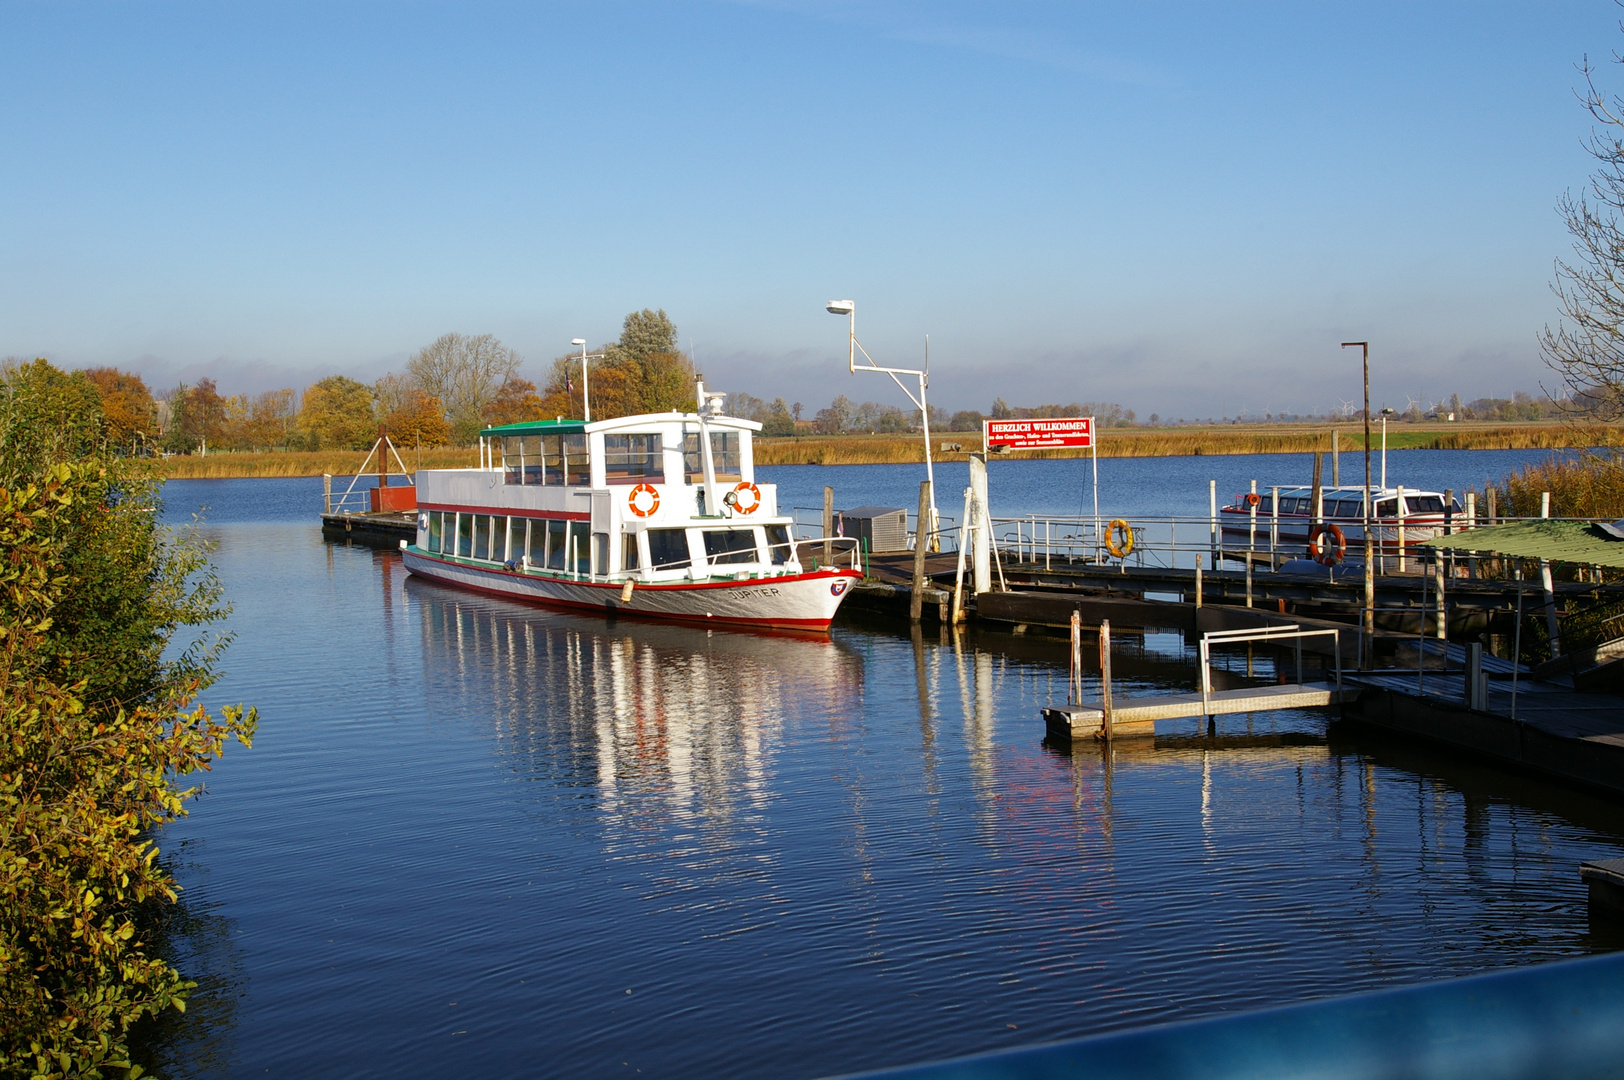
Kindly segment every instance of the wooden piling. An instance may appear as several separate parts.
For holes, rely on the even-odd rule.
[[[926,558],[929,546],[931,485],[930,480],[921,481],[915,542],[912,590],[910,600],[910,621],[918,624],[922,617],[923,596],[927,581],[925,572]]]
[[[1112,708],[1110,627],[1109,620],[1102,620],[1098,634],[1101,677],[1101,688],[1102,732],[1105,739],[1110,740],[1113,736],[1113,717]]]

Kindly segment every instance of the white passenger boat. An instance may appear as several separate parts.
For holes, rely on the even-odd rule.
[[[1322,487],[1318,511],[1314,506],[1311,487],[1280,487],[1239,495],[1219,510],[1221,545],[1227,551],[1245,551],[1289,557],[1312,557],[1323,563],[1362,562],[1364,547],[1364,487]],[[1380,558],[1389,559],[1443,533],[1446,528],[1458,531],[1471,526],[1457,501],[1441,492],[1392,487],[1371,489],[1373,551]]]
[[[755,481],[751,438],[761,424],[721,414],[721,394],[706,394],[700,385],[700,412],[638,415],[593,422],[563,420],[495,426],[480,433],[481,466],[471,469],[420,471],[417,476],[418,530],[415,544],[402,541],[405,565],[412,574],[476,590],[573,609],[700,623],[826,630],[853,583],[863,577],[855,539],[794,540],[791,517],[779,514],[776,486]]]

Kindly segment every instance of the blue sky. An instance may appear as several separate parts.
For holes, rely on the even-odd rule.
[[[933,403],[983,410],[996,394],[1018,403],[1103,399],[1170,417],[1326,409],[1358,395],[1358,360],[1337,342],[1369,337],[1377,402],[1530,391],[1547,382],[1535,336],[1556,315],[1548,283],[1569,243],[1554,203],[1589,174],[1575,63],[1624,47],[1619,8],[1607,2],[1323,4],[850,4],[0,3],[0,354],[136,368],[158,385],[209,373],[226,392],[302,384],[335,371],[371,380],[443,332],[494,333],[526,356],[532,378],[575,337],[612,340],[627,310],[663,306],[714,386],[823,406],[835,395],[906,403],[888,381],[845,372],[844,322],[822,310],[832,296],[857,300],[859,336],[880,361],[913,367],[931,335]],[[1624,91],[1624,70],[1606,64],[1601,85]]]

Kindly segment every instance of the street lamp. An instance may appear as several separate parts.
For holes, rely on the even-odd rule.
[[[583,409],[585,422],[590,422],[590,408],[588,392],[587,360],[586,339],[576,338],[570,343],[581,348],[581,358],[583,373]]]
[[[1361,347],[1363,354],[1363,395],[1364,467],[1363,532],[1364,563],[1363,632],[1364,640],[1363,657],[1368,667],[1374,645],[1374,557],[1371,521],[1372,514],[1369,386],[1368,341],[1342,343],[1342,347]],[[1385,441],[1384,437],[1384,469],[1383,484],[1385,488]]]
[[[888,374],[899,387],[920,410],[925,448],[925,461],[930,489],[929,524],[920,530],[927,537],[934,537],[939,527],[939,515],[937,510],[928,421],[927,389],[928,385],[928,335],[926,339],[926,367],[922,370],[878,366],[855,336],[855,305],[853,300],[830,300],[825,307],[828,312],[849,317],[848,366],[851,373],[861,370]],[[912,375],[918,379],[918,397],[904,384],[898,375]],[[869,363],[860,370],[855,364],[855,353],[861,350]],[[927,541],[916,536],[916,544]]]
[[[1380,412],[1382,427],[1382,443],[1380,477],[1380,486],[1385,491],[1387,484],[1387,429],[1388,417],[1395,414],[1393,409],[1385,407]]]

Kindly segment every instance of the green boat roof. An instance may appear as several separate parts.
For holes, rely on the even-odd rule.
[[[1424,546],[1454,550],[1497,554],[1514,557],[1624,568],[1624,539],[1617,539],[1601,526],[1580,521],[1552,520],[1533,520],[1469,529],[1452,535],[1435,537],[1424,542]]]
[[[531,421],[490,427],[480,431],[480,437],[551,435],[580,434],[585,432],[586,422],[578,420],[561,420],[557,421]]]

